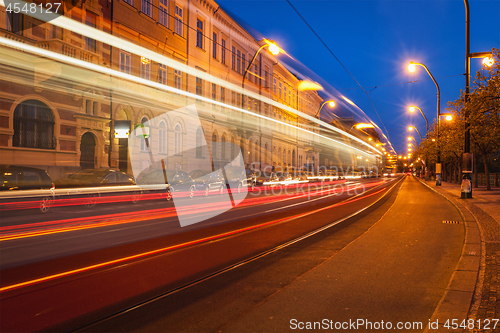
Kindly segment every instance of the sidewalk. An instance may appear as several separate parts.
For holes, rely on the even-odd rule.
[[[494,331],[491,326],[489,330],[477,329],[478,320],[483,324],[486,319],[500,319],[500,188],[494,188],[490,191],[487,191],[485,185],[478,188],[473,188],[473,199],[460,199],[460,184],[442,182],[442,186],[439,187],[435,185],[435,181],[427,181],[421,180],[422,182],[443,195],[456,205],[461,212],[469,226],[466,230],[473,232],[473,227],[477,224],[480,233],[481,255],[478,276],[472,300],[468,314],[468,318],[474,320],[476,324],[476,328],[467,332],[485,332],[500,331],[500,322]],[[446,295],[440,305],[446,303]],[[469,221],[467,216],[472,217],[473,221]],[[440,307],[435,311],[440,313]]]

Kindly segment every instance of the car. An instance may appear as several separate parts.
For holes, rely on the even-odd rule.
[[[240,192],[242,188],[247,187],[253,187],[257,185],[257,177],[254,171],[250,168],[236,167],[225,167],[225,173],[227,178],[227,182],[230,188],[239,192]]]
[[[119,170],[111,169],[84,169],[69,175],[68,177],[56,180],[55,183],[56,188],[92,187],[109,186],[115,186],[136,185],[136,183],[133,176]]]
[[[48,212],[54,201],[54,183],[46,171],[38,168],[14,165],[0,165],[0,178],[1,182],[0,189],[0,199],[2,210],[16,209],[13,205],[18,201],[17,197],[23,197],[23,201],[28,201],[34,203],[26,207],[37,208],[43,213]]]
[[[219,170],[213,172],[208,170],[202,170],[198,169],[189,173],[189,175],[193,180],[198,191],[203,191],[206,197],[211,192],[217,192],[221,194],[224,192],[225,186],[226,181]]]
[[[188,173],[184,171],[149,167],[140,173],[136,179],[137,185],[141,186],[146,185],[146,188],[151,191],[155,191],[154,186],[157,185],[161,185],[162,190],[166,184],[166,199],[170,201],[176,192],[178,193],[187,192],[189,198],[193,198],[197,192],[197,188],[195,183]]]
[[[13,165],[0,165],[0,175],[2,183],[0,186],[0,190],[4,191],[21,190],[44,189],[49,189],[54,188],[54,184],[48,174],[45,170],[32,167],[19,166]]]

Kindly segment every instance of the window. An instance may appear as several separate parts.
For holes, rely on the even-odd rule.
[[[129,74],[131,74],[131,57],[130,53],[128,53],[121,51],[120,54],[120,71]]]
[[[239,74],[241,71],[241,54],[240,50],[237,50],[237,57],[236,61],[237,61],[236,66],[236,70]]]
[[[279,82],[279,97],[281,100],[282,96],[282,84],[283,83]]]
[[[54,117],[52,112],[48,106],[41,102],[36,100],[28,100],[19,104],[14,111],[14,124],[13,147],[21,147],[47,149],[55,149],[56,145],[56,141],[54,135]]]
[[[220,101],[223,103],[225,103],[225,88],[223,87],[221,87],[220,92]]]
[[[174,70],[174,88],[181,89],[182,89],[182,72],[178,70]]]
[[[213,160],[217,158],[217,134],[214,132],[212,136],[212,158]]]
[[[50,39],[62,39],[62,28],[59,27],[54,25],[50,25]]]
[[[231,105],[234,106],[235,106],[236,101],[235,98],[235,93],[233,90],[231,93]]]
[[[231,68],[234,70],[236,70],[236,53],[234,45],[232,48],[232,64]]]
[[[225,151],[226,149],[226,137],[223,133],[221,140],[221,158],[223,161],[226,157]]]
[[[203,21],[202,21],[199,19],[197,19],[197,29],[196,42],[196,46],[203,49]]]
[[[153,0],[142,0],[141,3],[141,12],[151,17],[152,15],[152,5],[151,1]]]
[[[284,101],[286,104],[287,100],[287,87],[285,84],[284,89]]]
[[[175,33],[181,36],[183,36],[183,9],[176,5],[175,8],[175,28],[174,26]]]
[[[269,71],[268,67],[265,67],[264,78],[264,84],[265,88],[269,88],[268,75],[268,71]]]
[[[150,146],[148,145],[150,144],[146,145],[146,140],[143,138],[141,138],[140,141],[140,145],[141,151],[147,151],[147,148]],[[150,120],[146,117],[143,117],[141,120],[141,124],[145,125],[144,124]],[[149,143],[149,138],[148,137],[148,141]],[[147,130],[146,133],[148,133]]]
[[[174,130],[175,131],[174,142],[175,154],[181,154],[182,152],[182,134],[181,127],[179,123],[177,123]]]
[[[159,142],[159,153],[166,154],[167,152],[167,134],[166,125],[164,121],[161,121],[159,125],[159,134],[158,138]]]
[[[168,27],[168,0],[159,0],[159,17],[158,19],[159,23],[167,27]]]
[[[242,65],[241,72],[239,73],[243,74],[244,73],[246,69],[246,64],[245,55],[246,54],[242,53]]]
[[[257,64],[254,64],[254,68],[255,80],[255,84],[256,84],[260,83],[258,81],[258,68]]]
[[[20,34],[22,30],[20,26],[21,22],[21,14],[12,12],[6,12],[6,26],[7,30],[16,34]]]
[[[225,39],[222,39],[221,42],[221,63],[224,64],[226,63],[226,59],[225,58],[226,54],[225,50],[226,51],[225,47],[226,43]]]
[[[212,83],[212,99],[215,100],[216,100],[216,84],[214,83]]]
[[[86,100],[86,114],[93,115],[98,115],[98,102],[90,100]]]
[[[133,0],[122,0],[125,2],[130,5],[133,5],[133,1],[132,3]]]
[[[291,94],[291,90],[289,88],[288,95],[288,103],[291,104],[292,104]]]
[[[216,59],[217,59],[217,33],[214,32],[213,35],[212,47],[213,51],[213,58]]]
[[[159,65],[158,74],[158,82],[162,84],[167,84],[167,66],[162,64],[157,64]]]
[[[203,86],[203,82],[201,78],[197,77],[196,78],[196,94],[200,96],[202,96],[203,93],[202,88]]]
[[[91,27],[95,28],[96,26],[97,19],[97,15],[91,12],[87,11],[86,14],[85,20],[85,24]],[[88,37],[85,37],[85,49],[92,52],[96,52],[96,40],[93,39]]]
[[[232,138],[231,141],[231,160],[234,160],[236,156],[238,148],[238,146],[237,146],[234,138]]]
[[[274,83],[273,84],[273,92],[275,96],[276,94],[276,89],[277,91],[276,87],[277,89],[276,85],[277,81],[276,83],[276,78],[273,78]]]
[[[141,57],[141,78],[145,79],[150,80],[151,72],[151,60],[144,57]]]
[[[202,143],[203,141],[202,139],[203,135],[203,131],[201,127],[197,129],[196,136],[196,157],[203,157]]]

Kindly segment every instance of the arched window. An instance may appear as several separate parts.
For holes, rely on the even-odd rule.
[[[267,143],[265,143],[264,156],[264,162],[267,163],[268,163],[268,156],[267,151],[268,153],[268,147]]]
[[[167,154],[168,153],[167,148],[167,134],[166,125],[164,121],[161,121],[159,125],[159,138],[158,136],[159,142],[159,153]]]
[[[203,131],[201,127],[200,126],[197,130],[196,135],[196,157],[203,157],[202,142],[203,142],[202,137],[203,139]]]
[[[281,157],[281,148],[278,148],[278,153],[277,157],[278,163],[282,162],[280,161]]]
[[[56,142],[54,134],[54,117],[52,112],[48,106],[42,102],[35,100],[28,100],[19,104],[14,111],[14,125],[13,146],[20,147],[47,149],[55,149],[56,146]]]
[[[223,161],[226,157],[226,138],[225,134],[223,134],[221,140],[221,158]]]
[[[237,152],[238,147],[237,146],[234,138],[232,138],[231,141],[231,160],[234,160],[236,158]]]
[[[213,160],[217,158],[217,135],[215,131],[212,135],[212,158]]]
[[[144,138],[141,138],[140,143],[141,147],[141,151],[145,151],[147,148],[147,146]],[[144,116],[141,120],[141,124],[145,125],[144,124],[149,120],[148,118]],[[146,133],[151,133],[147,131],[146,129]],[[148,141],[150,140],[148,137]]]
[[[248,153],[249,163],[251,163],[253,161],[252,156],[253,145],[253,141],[251,140],[249,140]]]
[[[259,161],[259,154],[258,156],[259,148],[259,142],[257,141],[255,142],[254,151],[254,159],[256,162]]]
[[[182,152],[182,133],[181,126],[178,122],[175,126],[174,131],[175,135],[174,136],[174,149],[175,147],[174,153],[177,154],[181,154]]]

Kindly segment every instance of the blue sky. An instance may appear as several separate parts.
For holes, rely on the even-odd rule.
[[[292,4],[307,21],[352,75],[369,93],[375,109],[366,94],[314,34],[285,0],[248,1],[238,0],[220,0],[219,4],[232,16],[256,29],[250,33],[276,41],[280,46],[361,108],[385,133],[384,126],[388,131],[390,140],[398,153],[405,152],[407,147],[408,125],[416,125],[425,136],[425,121],[421,115],[408,113],[407,108],[410,104],[419,105],[431,123],[436,117],[436,87],[423,68],[417,67],[416,73],[408,73],[407,66],[410,60],[425,64],[436,79],[441,91],[441,112],[445,111],[448,102],[457,99],[465,85],[465,7],[463,0],[412,1],[408,0],[324,0],[290,0]],[[471,52],[483,52],[500,47],[500,0],[470,0]],[[471,74],[480,69],[481,61],[472,59],[471,64]],[[420,82],[405,83],[416,80]]]

